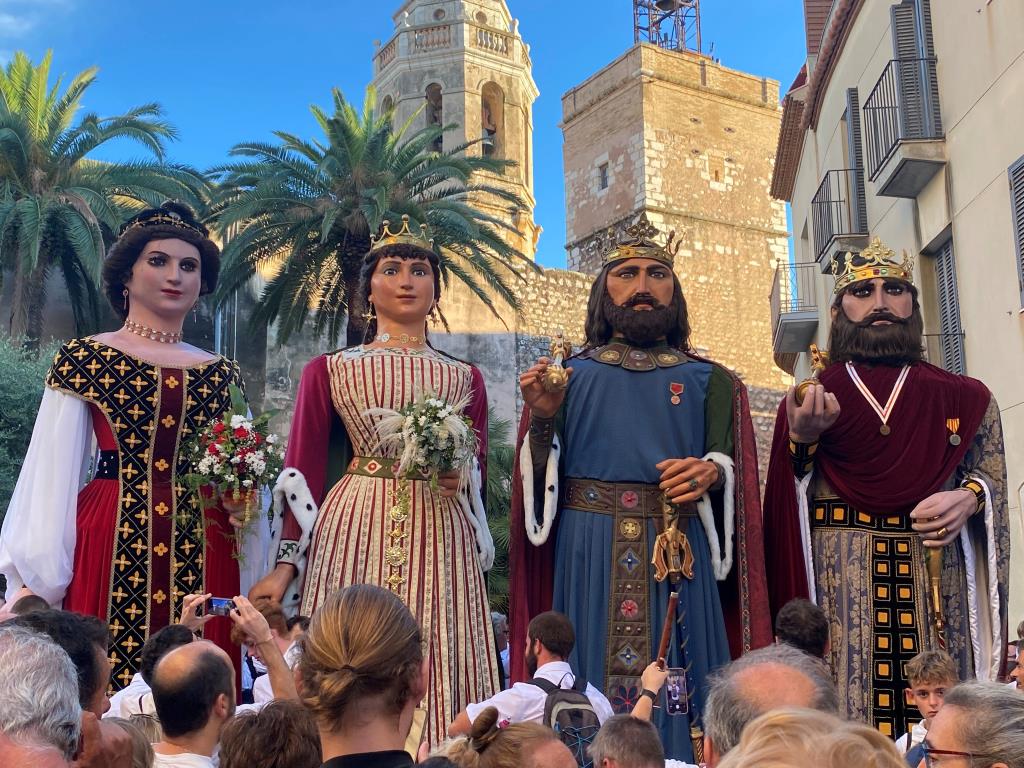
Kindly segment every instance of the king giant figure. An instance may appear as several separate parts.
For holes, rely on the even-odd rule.
[[[851,718],[869,721],[889,736],[903,733],[917,713],[904,702],[905,663],[920,651],[943,646],[959,662],[961,678],[998,679],[1005,663],[1009,547],[1005,468],[998,403],[980,381],[945,371],[922,360],[922,318],[910,257],[897,262],[893,251],[876,240],[863,252],[846,254],[832,265],[836,277],[828,365],[800,397],[793,389],[779,408],[765,498],[766,555],[773,612],[795,595],[815,599],[831,620],[830,663]]]
[[[668,666],[687,668],[688,710],[683,717],[656,716],[668,756],[693,761],[691,731],[699,732],[707,673],[732,657],[771,640],[766,600],[756,453],[746,390],[734,373],[691,352],[686,302],[673,269],[672,247],[654,242],[657,232],[643,217],[622,239],[611,238],[588,302],[585,349],[567,362],[568,381],[564,390],[544,388],[551,361],[544,357],[520,378],[524,407],[512,516],[511,597],[512,659],[520,663],[529,617],[552,607],[570,617],[579,638],[570,661],[577,672],[606,693],[617,711],[629,711],[640,692],[639,674],[658,653],[663,624],[669,624]],[[671,592],[679,592],[678,612],[665,622]],[[521,665],[511,676],[522,679]]]

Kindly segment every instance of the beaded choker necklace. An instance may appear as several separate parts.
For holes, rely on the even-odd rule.
[[[170,344],[175,344],[181,342],[183,338],[183,332],[167,332],[154,329],[130,319],[126,319],[124,323],[124,328],[128,331],[136,335],[163,343]]]
[[[402,344],[420,344],[425,342],[425,336],[411,335],[403,333],[394,337],[389,333],[385,332],[374,337],[375,341],[386,344],[392,341],[396,341]]]

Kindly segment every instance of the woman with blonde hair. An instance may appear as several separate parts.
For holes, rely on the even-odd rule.
[[[497,708],[487,706],[476,719],[468,736],[451,740],[444,752],[446,757],[460,768],[520,768],[540,764],[554,768],[574,768],[577,764],[569,749],[562,743],[552,729],[539,723],[529,722],[510,724],[506,721],[500,721]]]
[[[301,699],[317,720],[325,768],[404,768],[414,763],[404,748],[413,723],[414,711],[426,692],[426,667],[420,628],[404,603],[388,590],[372,585],[354,585],[332,593],[312,617],[310,626],[302,641],[303,649],[298,668],[301,681]]]
[[[809,709],[787,708],[767,712],[747,725],[738,745],[727,753],[718,768],[741,768],[745,766],[757,766],[761,768],[846,768],[851,765],[860,768],[907,768],[891,740],[867,725],[841,720],[832,715]]]

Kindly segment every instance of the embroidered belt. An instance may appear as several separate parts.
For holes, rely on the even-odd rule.
[[[119,469],[118,454],[118,450],[100,450],[93,479],[110,479],[114,480],[118,479]]]
[[[393,457],[365,456],[356,456],[350,461],[345,474],[350,474],[389,479],[395,479],[401,477],[398,473],[400,461]],[[404,478],[411,479],[426,480],[430,478],[431,472],[424,469],[415,468],[405,473]]]
[[[562,505],[570,508],[612,515],[622,514],[655,519],[661,522],[663,515],[663,493],[658,485],[635,483],[613,483],[587,479],[567,478],[564,482],[564,489],[562,495]],[[677,508],[679,517],[686,518],[697,517],[697,509],[695,504],[685,504]]]
[[[874,515],[858,511],[840,499],[834,497],[813,500],[810,512],[810,527],[815,528],[844,528],[883,533],[901,534],[914,533],[909,515]]]

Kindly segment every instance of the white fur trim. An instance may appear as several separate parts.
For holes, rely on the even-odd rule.
[[[813,470],[796,482],[796,496],[797,500],[801,542],[809,600],[816,603],[816,584],[810,531],[808,494]]]
[[[542,524],[537,524],[534,511],[535,507],[532,454],[528,435],[524,440],[520,452],[520,470],[522,478],[525,525],[527,535],[532,545],[541,546],[546,542],[550,533],[557,510],[559,494],[559,480],[558,471],[561,448],[559,438],[556,433],[553,438],[546,467]]]
[[[474,459],[473,467],[470,473],[470,483],[468,491],[460,491],[458,498],[461,506],[468,518],[474,529],[476,537],[478,558],[482,571],[489,571],[493,566],[495,555],[495,549],[482,500],[482,473],[478,460]]]
[[[293,564],[296,568],[296,576],[286,590],[281,603],[285,611],[291,613],[297,611],[301,595],[301,589],[308,560],[308,551],[311,533],[317,517],[318,509],[304,476],[297,468],[286,467],[281,472],[273,489],[273,518],[267,568],[268,572],[276,566],[277,558],[283,530],[285,507],[286,503],[300,527],[299,549]]]
[[[964,556],[966,574],[968,615],[976,678],[983,681],[998,680],[1003,644],[995,548],[994,511],[992,496],[988,481],[982,476],[973,474],[967,476],[982,485],[985,493],[984,521],[986,536],[984,547],[986,554],[985,573],[980,576],[984,579],[979,589],[979,571],[976,553],[976,544],[966,523],[961,530],[959,537]],[[981,593],[984,588],[988,600],[983,600]]]
[[[724,543],[720,542],[715,524],[713,511],[709,496],[706,492],[697,501],[698,513],[709,541],[713,570],[716,580],[721,581],[727,577],[733,563],[735,516],[735,483],[733,458],[718,452],[709,452],[701,460],[714,462],[720,466],[725,474],[723,489],[723,507]]]

